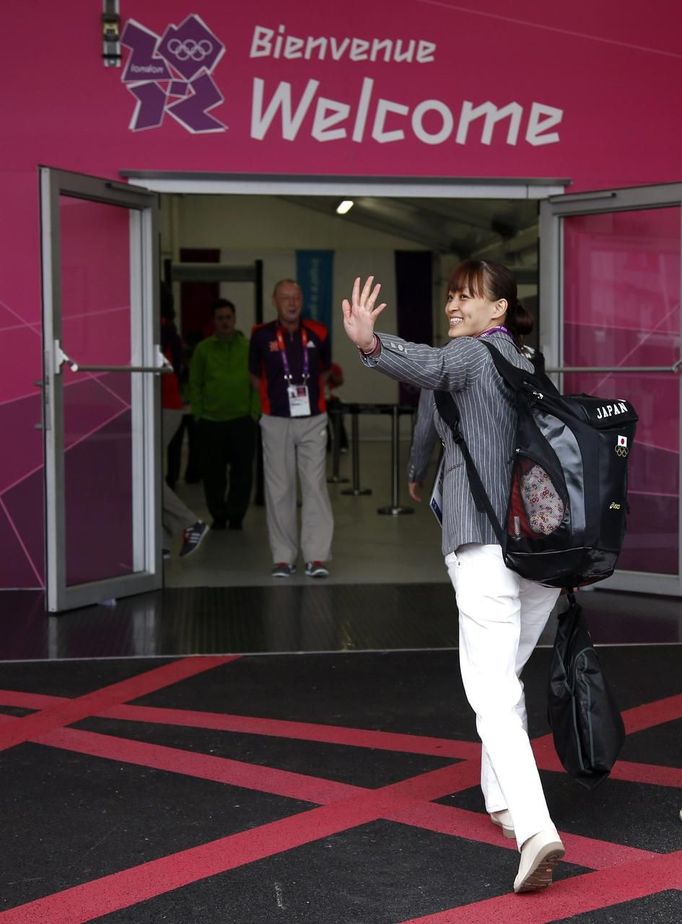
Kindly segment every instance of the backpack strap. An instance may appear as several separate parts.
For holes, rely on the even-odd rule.
[[[525,369],[516,366],[507,360],[495,346],[483,338],[481,341],[488,350],[498,373],[508,386],[517,391],[526,391],[539,390],[546,394],[560,395],[559,391],[545,371],[545,360],[543,354],[538,352],[529,361],[533,364],[534,370],[531,374]]]
[[[480,476],[460,428],[460,415],[459,410],[451,394],[446,391],[434,391],[434,398],[439,414],[451,429],[454,441],[460,449],[464,458],[471,491],[477,509],[488,517],[500,545],[504,547],[504,533]]]

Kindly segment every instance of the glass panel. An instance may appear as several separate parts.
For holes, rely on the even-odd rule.
[[[564,364],[568,366],[671,366],[681,356],[680,277],[680,209],[676,207],[568,217],[564,219]],[[679,472],[680,432],[680,380],[674,373],[621,373],[566,374],[563,389],[568,393],[586,392],[609,398],[628,398],[640,416],[629,468],[630,520],[624,549],[618,568],[664,574],[678,574],[680,497]]]
[[[132,485],[133,481],[133,436],[131,424],[130,375],[125,373],[105,373],[71,372],[65,364],[63,369],[65,549],[67,586],[123,575],[133,571]],[[89,365],[129,365],[131,332],[129,225],[128,209],[62,196],[60,200],[62,349],[72,360]]]

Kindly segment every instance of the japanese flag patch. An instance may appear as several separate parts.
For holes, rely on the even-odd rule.
[[[628,455],[629,450],[627,437],[623,435],[617,435],[617,444],[615,448],[616,453],[621,457],[624,458]]]

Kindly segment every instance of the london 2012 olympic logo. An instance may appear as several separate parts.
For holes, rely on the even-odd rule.
[[[227,126],[210,113],[225,100],[213,80],[213,71],[225,52],[225,46],[196,14],[191,14],[178,26],[170,23],[160,36],[133,19],[127,21],[120,40],[130,51],[121,79],[137,102],[129,127],[133,132],[161,127],[167,113],[191,133],[225,132]]]
[[[182,40],[175,38],[168,42],[168,51],[175,56],[178,61],[186,61],[191,60],[197,62],[202,62],[210,56],[214,46],[209,40],[198,41],[191,39]]]

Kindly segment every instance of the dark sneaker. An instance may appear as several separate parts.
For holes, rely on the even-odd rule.
[[[213,520],[211,527],[212,530],[226,530],[226,519],[217,518]]]
[[[282,578],[288,577],[294,574],[296,570],[295,565],[284,562],[275,563],[271,573],[273,577]]]
[[[236,530],[238,531],[243,529],[243,524],[241,519],[230,519],[229,524],[229,530]]]
[[[208,525],[201,521],[197,521],[191,526],[186,528],[183,532],[183,544],[180,553],[180,557],[186,557],[194,553],[199,547],[209,529]]]
[[[312,561],[306,563],[305,574],[310,577],[317,578],[324,578],[328,576],[329,572],[324,563],[320,561]]]
[[[162,552],[162,556],[163,560],[169,560],[171,557],[171,553],[169,549],[163,547]]]

